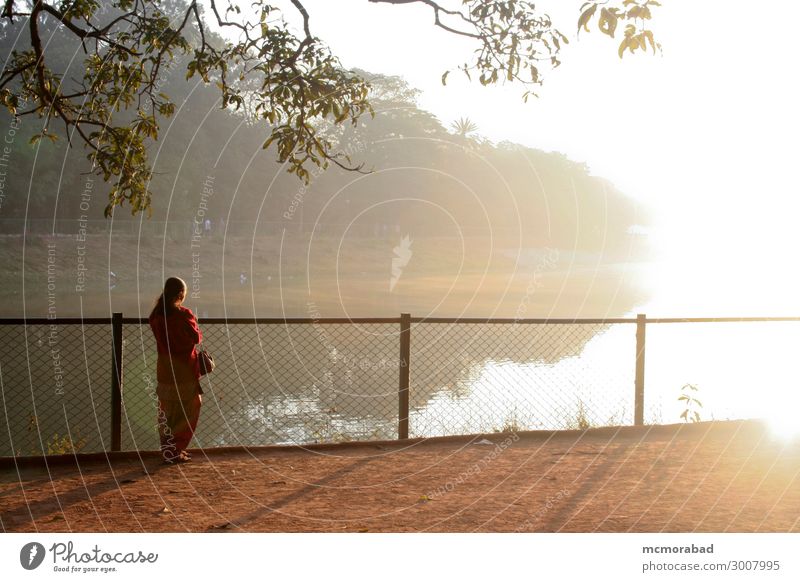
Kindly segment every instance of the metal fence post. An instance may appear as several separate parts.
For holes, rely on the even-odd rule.
[[[644,424],[644,383],[645,361],[645,341],[646,315],[638,313],[636,323],[636,356],[635,389],[634,424],[640,426]]]
[[[410,314],[402,313],[400,320],[400,349],[399,372],[399,394],[398,435],[398,439],[407,439],[409,435],[409,397],[410,365],[410,340],[411,318]]]
[[[123,373],[123,334],[122,313],[113,313],[112,318],[112,366],[111,389],[111,451],[121,451],[121,417],[122,395]]]

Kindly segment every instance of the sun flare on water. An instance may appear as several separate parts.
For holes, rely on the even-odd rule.
[[[800,263],[796,259],[800,238],[789,225],[800,210],[800,198],[776,197],[770,221],[749,215],[745,207],[731,212],[725,220],[712,220],[718,209],[698,206],[693,217],[677,214],[664,221],[672,227],[654,229],[652,241],[658,257],[644,274],[653,299],[640,310],[651,317],[800,317]],[[677,324],[675,336],[661,347],[670,358],[683,358],[689,341],[700,352],[691,354],[694,364],[707,383],[699,388],[708,397],[711,383],[715,384],[710,400],[735,412],[735,418],[763,418],[774,437],[788,440],[800,438],[800,366],[796,353],[800,345],[800,321],[713,324]],[[714,418],[713,409],[704,411],[703,420]],[[684,367],[685,362],[679,359],[669,367]],[[648,326],[656,336],[663,328]],[[648,358],[651,354],[651,344],[648,340]]]

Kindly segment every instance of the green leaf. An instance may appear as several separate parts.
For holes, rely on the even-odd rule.
[[[592,17],[595,13],[597,9],[597,4],[592,4],[592,6],[583,12],[580,16],[578,22],[578,34],[582,28],[587,32],[589,32],[588,24]]]
[[[616,30],[618,19],[616,12],[606,8],[601,9],[601,15],[598,24],[601,31],[602,32],[613,38]]]
[[[643,34],[645,38],[649,41],[652,48],[654,55],[657,51],[656,46],[656,44],[654,40],[653,32],[650,30],[646,30],[641,34]]]
[[[625,37],[621,42],[619,46],[618,51],[619,58],[623,58],[624,53],[628,46],[630,39],[630,37]]]
[[[448,70],[442,75],[441,80],[443,86],[445,86],[447,77],[448,76],[450,71]]]

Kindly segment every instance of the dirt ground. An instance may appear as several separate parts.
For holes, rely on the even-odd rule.
[[[375,443],[313,448],[272,447],[238,451],[195,451],[191,464],[164,467],[156,457],[101,459],[46,467],[4,465],[0,472],[0,526],[8,532],[191,532],[228,531],[471,532],[475,531],[528,532],[779,532],[800,531],[800,441],[776,440],[762,425],[747,421],[661,427],[590,430],[584,433],[499,434],[410,442]]]

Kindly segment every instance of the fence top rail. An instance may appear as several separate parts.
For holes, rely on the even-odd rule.
[[[398,324],[402,320],[398,317],[390,318],[275,318],[254,318],[198,318],[198,324],[257,324],[274,325],[317,324]],[[148,324],[148,318],[123,318],[123,324]]]
[[[0,325],[104,325],[111,325],[112,321],[112,317],[98,318],[49,318],[43,317],[41,318],[0,318]]]
[[[614,324],[637,323],[637,318],[568,318],[554,319],[542,318],[538,319],[496,318],[456,318],[434,317],[410,317],[410,323],[453,324]],[[401,317],[368,318],[256,318],[198,318],[200,324],[262,324],[266,325],[323,324],[401,324]],[[644,322],[650,324],[667,323],[706,323],[777,322],[800,322],[800,317],[729,317],[665,318],[646,318]],[[113,317],[85,318],[76,317],[56,318],[36,317],[38,318],[0,318],[0,326],[5,325],[112,325]],[[148,324],[148,318],[122,317],[122,324]]]
[[[696,318],[647,318],[645,323],[726,323],[731,322],[735,323],[744,322],[796,322],[800,321],[800,317],[790,317],[712,317],[704,318],[700,317]]]
[[[450,318],[428,317],[412,317],[410,322],[415,323],[450,324],[602,324],[625,323],[636,323],[636,318],[565,318],[561,319],[547,318],[536,319],[530,318],[523,319],[517,318]]]

